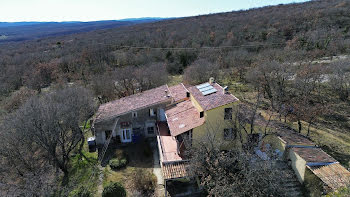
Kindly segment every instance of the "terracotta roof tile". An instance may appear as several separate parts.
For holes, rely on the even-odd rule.
[[[171,179],[187,177],[188,175],[187,170],[188,162],[182,161],[181,162],[165,163],[163,164],[162,168],[163,172],[163,176],[165,180],[167,180]]]
[[[338,163],[335,164],[327,165],[326,166],[308,167],[312,172],[324,182],[327,186],[333,190],[339,189],[339,188],[347,186],[350,184],[350,172]]]
[[[159,87],[152,89],[136,94],[130,96],[124,97],[120,99],[103,104],[99,107],[96,118],[95,117],[95,122],[97,122],[118,116],[128,112],[131,112],[148,106],[157,104],[158,103],[165,102],[171,99],[171,97],[167,97],[165,91],[169,91],[167,85],[164,85]]]
[[[175,102],[182,101],[180,100],[186,99],[186,92],[188,91],[182,83],[174,86],[169,87],[169,90],[172,97],[174,98]]]
[[[192,129],[201,125],[204,123],[204,117],[200,119],[200,112],[193,106],[191,101],[190,100],[186,100],[169,109],[165,112],[167,119],[168,125],[172,136],[176,136],[181,134]]]
[[[196,85],[188,88],[189,91],[205,111],[221,106],[238,101],[238,99],[234,96],[233,95],[228,93],[224,93],[223,88],[218,84],[213,82],[212,86],[218,91],[216,92],[205,96],[197,89]]]
[[[308,163],[328,163],[337,162],[334,158],[329,155],[320,148],[297,148],[295,147],[291,149],[295,152]]]

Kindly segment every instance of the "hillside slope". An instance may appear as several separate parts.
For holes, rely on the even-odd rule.
[[[156,21],[163,20],[162,18],[141,18],[139,19],[128,19],[117,21],[113,20],[107,21],[81,22],[77,21],[69,22],[16,22],[12,23],[0,22],[0,36],[3,36],[3,39],[0,39],[0,42],[20,41],[36,39],[45,37],[66,35],[76,33],[86,32],[103,29],[113,28],[143,23],[152,22]]]

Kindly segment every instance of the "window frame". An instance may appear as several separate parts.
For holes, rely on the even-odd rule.
[[[151,117],[155,117],[156,116],[155,109],[151,108],[149,110],[149,116]]]
[[[155,126],[149,126],[145,129],[147,130],[147,135],[154,135],[155,133]],[[152,128],[153,132],[152,133],[148,132],[150,131],[149,128]]]
[[[225,108],[224,111],[224,120],[232,120],[233,110],[232,106],[231,108]],[[228,113],[230,114],[227,114]]]

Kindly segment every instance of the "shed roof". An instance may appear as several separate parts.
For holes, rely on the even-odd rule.
[[[306,147],[300,148],[295,147],[291,149],[307,162],[308,165],[310,165],[313,163],[321,163],[319,164],[326,163],[330,163],[337,162],[337,160],[336,160],[325,152],[320,148],[315,148],[317,147],[311,148],[304,148]],[[308,164],[308,163],[312,163],[311,164]]]
[[[191,100],[187,100],[177,104],[173,107],[169,109],[165,112],[170,132],[172,136],[176,136],[199,126],[203,124],[205,120],[204,121],[204,117],[200,118],[200,112],[193,106]]]
[[[168,101],[171,99],[170,95],[166,97],[166,90],[168,93],[169,89],[167,85],[165,85],[155,88],[136,94],[118,99],[101,105],[98,110],[97,115],[94,122],[99,122],[105,120],[130,112],[141,109],[145,107]]]
[[[288,130],[284,129],[283,132],[279,132],[278,135],[280,138],[284,140],[287,144],[287,145],[291,146],[295,145],[308,146],[316,146],[316,144],[310,140],[306,138],[306,137],[299,134],[295,132]]]
[[[236,97],[229,93],[224,93],[224,89],[218,84],[216,83],[212,83],[214,84],[211,84],[217,91],[211,94],[207,95],[204,96],[196,86],[193,86],[188,88],[189,91],[200,105],[205,111],[212,109],[231,103],[238,101]]]
[[[350,184],[350,172],[343,167],[343,166],[338,163],[334,164],[323,166],[308,167],[315,175],[321,179],[323,183],[324,183],[329,187],[334,190],[344,187]]]

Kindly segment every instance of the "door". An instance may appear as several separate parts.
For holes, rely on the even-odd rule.
[[[131,134],[131,129],[122,129],[121,134],[121,141],[125,143],[127,142],[131,142],[132,141]]]
[[[166,121],[166,118],[164,109],[159,109],[159,121]]]

